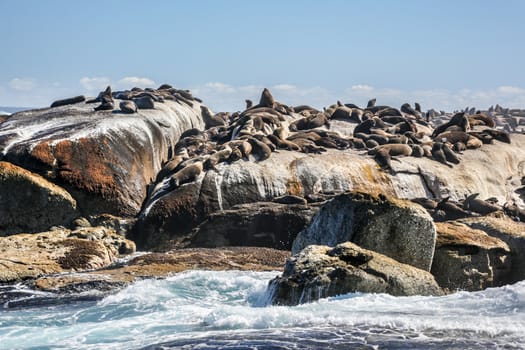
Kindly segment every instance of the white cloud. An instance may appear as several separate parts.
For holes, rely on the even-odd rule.
[[[355,85],[351,86],[351,90],[353,91],[364,92],[370,92],[375,89],[372,86],[363,84],[357,84],[359,85]]]
[[[500,92],[504,94],[525,94],[525,89],[519,87],[509,86],[501,86],[497,88],[497,91]]]
[[[514,86],[504,85],[486,89],[465,88],[461,89],[400,89],[388,87],[380,87],[363,84],[349,84],[349,88],[336,91],[318,86],[302,86],[284,83],[272,85],[233,85],[221,82],[210,82],[189,88],[193,94],[201,99],[214,111],[231,111],[244,110],[246,98],[258,103],[263,87],[268,87],[277,101],[293,106],[307,104],[317,108],[328,106],[339,100],[344,103],[354,103],[360,106],[366,106],[367,101],[372,98],[377,98],[377,104],[399,107],[406,102],[413,104],[418,101],[424,110],[432,108],[439,110],[453,111],[467,107],[473,107],[484,109],[496,104],[510,108],[525,108],[525,86]],[[0,105],[7,106],[48,106],[52,101],[84,93],[97,93],[112,83],[108,77],[83,77],[78,86],[68,86],[52,81],[47,83],[38,81],[38,89],[34,88],[36,84],[33,80],[16,78],[0,87]],[[115,83],[115,89],[121,89],[124,83],[143,87],[154,85],[153,81],[147,78],[131,77],[126,77]]]
[[[273,86],[273,89],[285,92],[290,92],[297,91],[297,87],[295,85],[289,84],[278,84]]]
[[[136,77],[132,76],[130,77],[125,77],[121,79],[117,82],[117,87],[120,88],[125,89],[129,89],[133,87],[142,87],[140,88],[148,87],[152,87],[156,86],[156,82],[148,78],[142,77]]]
[[[84,77],[79,80],[82,87],[86,90],[90,92],[95,91],[99,91],[103,90],[109,85],[111,85],[111,80],[107,77]]]
[[[215,91],[219,93],[228,93],[228,94],[237,92],[235,91],[237,90],[230,85],[224,83],[218,82],[209,82],[205,84],[205,87],[213,91]]]
[[[14,78],[8,83],[9,87],[15,90],[20,91],[30,91],[35,87],[35,83],[34,80],[30,79],[22,78]]]

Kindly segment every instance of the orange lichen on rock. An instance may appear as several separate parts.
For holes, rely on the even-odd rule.
[[[55,158],[52,152],[52,150],[49,144],[49,142],[43,142],[36,144],[34,148],[31,151],[31,156],[37,161],[47,166],[52,167],[55,162]]]
[[[68,140],[61,141],[55,145],[54,153],[58,163],[58,175],[62,180],[78,189],[87,191],[93,193],[99,193],[103,195],[108,195],[117,190],[117,185],[115,182],[115,173],[111,166],[112,162],[111,157],[108,155],[109,151],[105,151],[104,147],[107,143],[106,139],[98,140],[85,138],[81,138],[75,142]]]

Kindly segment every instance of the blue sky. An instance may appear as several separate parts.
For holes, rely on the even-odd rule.
[[[269,87],[279,101],[289,104],[307,103],[320,107],[339,100],[363,104],[370,98],[377,97],[378,102],[398,106],[405,102],[421,101],[424,108],[453,109],[475,105],[484,109],[493,103],[525,108],[525,27],[523,20],[525,1],[514,0],[498,1],[468,0],[370,1],[243,1],[239,0],[145,1],[1,0],[0,5],[1,52],[0,57],[0,106],[45,106],[55,99],[80,94],[95,95],[109,83],[117,90],[137,86],[157,86],[164,82],[191,90],[217,111],[242,109],[246,98],[256,99],[263,87]]]

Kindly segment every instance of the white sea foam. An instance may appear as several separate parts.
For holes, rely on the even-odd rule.
[[[331,346],[347,341],[371,344],[403,339],[429,346],[435,343],[469,341],[476,341],[479,346],[503,346],[520,347],[518,340],[525,338],[525,282],[475,293],[462,292],[442,297],[395,297],[383,294],[349,294],[295,307],[265,306],[267,282],[278,272],[230,272],[192,271],[178,274],[163,280],[148,280],[140,281],[96,303],[50,307],[45,309],[26,309],[0,312],[0,348],[26,348],[37,345],[70,348],[96,349],[102,347],[108,349],[136,348],[162,343],[188,344],[198,340],[201,344],[222,341],[226,343],[235,339],[255,337],[269,342],[276,338],[286,342],[300,339],[305,342],[316,342],[314,347]]]

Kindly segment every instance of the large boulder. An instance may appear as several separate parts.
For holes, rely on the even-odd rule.
[[[351,149],[343,150],[329,149],[322,154],[308,154],[285,150],[279,150],[263,161],[247,160],[220,163],[213,169],[205,171],[193,182],[182,185],[165,194],[142,211],[137,223],[135,236],[138,242],[154,242],[157,235],[175,239],[188,234],[215,212],[230,209],[236,205],[271,200],[275,197],[288,194],[303,196],[316,195],[320,193],[342,193],[346,191],[364,191],[372,193],[381,193],[389,197],[406,198],[428,197],[441,199],[448,196],[452,200],[460,200],[470,193],[479,193],[481,198],[496,197],[502,202],[514,193],[514,189],[520,185],[521,176],[520,163],[525,159],[521,150],[525,145],[525,135],[512,135],[512,144],[497,143],[466,152],[461,157],[461,163],[452,168],[431,159],[410,157],[405,157],[392,162],[393,173],[388,173],[380,169],[371,157],[363,155],[363,151]],[[331,130],[345,132],[345,127],[333,123]],[[346,122],[339,122],[345,125],[354,125]],[[505,182],[509,186],[500,186]]]
[[[134,243],[117,234],[113,231],[103,227],[94,227],[90,228],[83,228],[76,230],[58,229],[46,232],[30,234],[19,234],[6,237],[0,237],[0,283],[8,283],[19,282],[31,278],[35,278],[43,275],[97,269],[109,266],[120,254],[129,254],[135,251]]]
[[[182,132],[190,128],[202,128],[204,124],[201,116],[200,105],[196,100],[193,106],[172,101],[156,104],[155,110],[140,110],[132,115],[107,111],[94,112],[92,104],[81,103],[53,108],[20,112],[12,115],[8,120],[0,125],[0,152],[5,160],[41,175],[50,181],[63,187],[75,198],[79,209],[85,217],[92,214],[107,213],[123,216],[133,216],[138,213],[146,196],[147,186],[155,177],[162,165],[171,155],[172,149]]]
[[[22,168],[7,162],[0,162],[0,236],[24,232],[28,233],[44,231],[55,225],[67,224],[78,215],[76,202],[66,190],[48,181],[44,178]]]
[[[476,217],[457,220],[474,229],[480,230],[491,236],[500,240],[507,244],[510,250],[511,270],[508,276],[508,283],[514,283],[520,281],[525,280],[525,223],[517,222],[505,217],[486,216],[482,217]]]
[[[421,295],[443,295],[442,291],[430,273],[405,264],[400,263],[379,253],[364,249],[350,242],[346,242],[335,247],[321,246],[310,246],[288,260],[282,275],[270,281],[268,288],[271,294],[271,303],[281,305],[296,305],[302,303],[314,301],[320,298],[355,292],[374,293],[386,293],[398,296]]]
[[[374,195],[358,192],[339,195],[326,203],[315,216],[309,226],[298,234],[293,244],[292,254],[296,254],[308,245],[326,245],[331,246],[348,241],[353,242],[366,249],[372,250],[390,257],[400,262],[414,266],[429,272],[434,252],[436,232],[432,219],[425,209],[419,205],[409,201],[390,198],[380,195]]]
[[[251,204],[236,205],[232,209],[216,212],[194,230],[191,242],[192,246],[207,247],[234,246],[263,246],[286,250],[290,250],[293,241],[298,233],[306,227],[318,209],[312,206],[296,204],[281,204],[269,202],[258,202]]]
[[[431,272],[440,286],[450,291],[461,290],[476,291],[491,287],[496,287],[509,283],[509,276],[512,264],[508,245],[500,239],[490,236],[480,230],[473,229],[464,224],[452,221],[443,223],[436,223],[437,233],[437,242]]]

